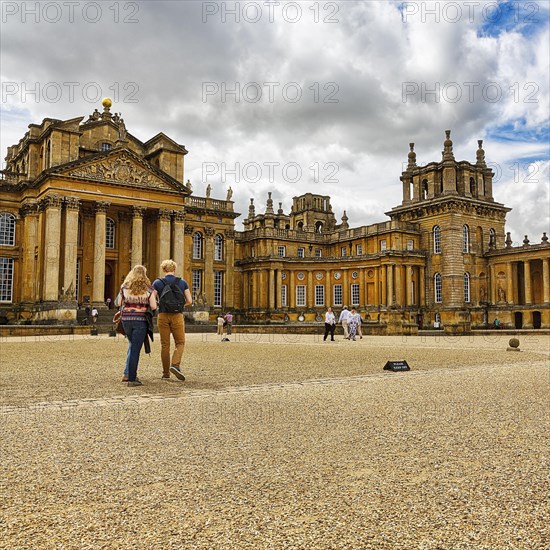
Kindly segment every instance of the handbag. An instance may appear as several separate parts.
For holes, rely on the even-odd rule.
[[[113,318],[113,323],[115,331],[115,332],[119,334],[124,335],[126,334],[124,328],[122,320],[122,311],[120,310],[115,313],[115,314]]]

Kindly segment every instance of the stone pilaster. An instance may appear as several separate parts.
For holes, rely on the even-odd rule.
[[[204,245],[205,243],[204,257],[205,261],[204,268],[204,292],[209,304],[213,304],[214,274],[214,232],[213,228],[207,227],[205,230],[205,238]],[[255,304],[258,304],[257,300]],[[254,306],[258,308],[258,305]]]
[[[94,256],[93,269],[92,292],[92,301],[95,306],[104,306],[105,276],[105,256],[106,234],[106,212],[111,203],[103,201],[99,201],[94,204],[95,210],[94,241]]]
[[[172,232],[172,248],[173,246],[172,259],[176,262],[178,273],[183,275],[184,271],[184,228],[185,212],[182,210],[178,211],[173,211]]]
[[[44,244],[44,264],[43,287],[43,301],[58,301],[59,297],[60,246],[61,230],[61,212],[62,198],[56,195],[48,195],[41,202],[41,207],[45,213]]]
[[[75,293],[77,285],[76,274],[78,247],[78,230],[80,202],[79,198],[68,197],[64,199],[65,207],[65,236],[64,257],[63,288],[67,294],[70,288]],[[74,301],[79,298],[74,294]]]
[[[394,304],[394,300],[393,298],[394,294],[393,271],[393,263],[386,266],[387,273],[386,277],[387,295],[387,303],[388,307]]]
[[[543,300],[545,304],[550,303],[550,259],[542,259],[543,267]]]
[[[164,209],[159,209],[157,220],[157,236],[156,251],[157,249],[156,265],[151,267],[151,271],[159,276],[163,276],[160,266],[163,260],[170,259],[171,246],[170,245],[171,230],[170,232],[171,218],[171,211]],[[213,295],[211,292],[208,296],[209,303],[212,303]]]
[[[513,285],[513,266],[512,262],[507,262],[506,266],[507,288],[506,296],[508,304],[514,304]]]
[[[525,300],[525,304],[532,304],[531,278],[530,261],[526,260],[524,263],[524,278]]]
[[[130,258],[131,268],[137,265],[142,265],[143,261],[143,246],[142,242],[143,226],[143,216],[146,208],[134,206],[131,208],[132,214],[132,235],[131,256]]]
[[[22,276],[21,299],[24,302],[33,302],[38,300],[36,284],[37,269],[35,257],[35,253],[38,242],[38,203],[34,201],[26,201],[20,209],[20,214],[23,220],[22,257]]]
[[[235,230],[226,230],[224,239],[225,249],[225,253],[224,258],[226,267],[224,283],[226,288],[225,303],[227,308],[234,308],[234,279],[235,281],[234,273],[235,251]]]

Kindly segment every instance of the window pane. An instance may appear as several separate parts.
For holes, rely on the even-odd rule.
[[[325,303],[325,289],[324,285],[316,285],[315,288],[315,305],[318,306],[323,306]]]
[[[11,214],[7,213],[2,213],[0,216],[0,245],[13,246],[15,245],[15,227],[16,223],[15,216]]]
[[[282,307],[287,307],[287,285],[282,285],[281,288],[281,303]]]
[[[14,260],[10,258],[0,258],[0,302],[12,302],[13,280],[13,276]]]
[[[297,285],[296,290],[296,305],[299,306],[305,306],[306,304],[306,286],[304,285]]]
[[[223,272],[217,270],[214,274],[214,307],[222,307],[222,300],[223,278]]]
[[[359,305],[360,301],[359,296],[359,284],[352,284],[351,287],[351,301],[352,305]]]
[[[334,305],[342,305],[343,301],[342,285],[334,285]]]

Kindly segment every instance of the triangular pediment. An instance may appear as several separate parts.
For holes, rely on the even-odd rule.
[[[84,158],[70,164],[58,167],[55,171],[56,174],[82,179],[149,189],[185,192],[185,186],[167,174],[165,174],[127,149],[109,151],[102,154]]]

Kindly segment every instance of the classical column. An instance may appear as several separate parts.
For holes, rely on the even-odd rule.
[[[143,262],[143,247],[142,240],[143,216],[146,209],[142,207],[134,206],[132,208],[132,230],[131,263],[131,268],[137,265],[141,265]]]
[[[173,211],[172,234],[172,243],[173,249],[171,257],[177,263],[177,273],[181,276],[183,276],[184,270],[184,227],[185,213],[182,209],[178,211]]]
[[[531,278],[530,261],[526,260],[524,263],[524,274],[525,296],[525,304],[531,304],[532,302],[531,282]]]
[[[550,265],[550,259],[542,259],[543,269],[543,299],[544,303],[550,303],[550,274],[549,272],[550,268],[549,263]]]
[[[61,218],[61,206],[62,202],[61,197],[54,195],[49,195],[42,200],[41,206],[45,212],[44,247],[44,256],[43,297],[44,301],[58,301],[59,297],[59,280],[60,258]]]
[[[23,221],[22,260],[21,297],[21,301],[25,302],[38,301],[39,297],[36,294],[36,268],[35,253],[38,242],[38,203],[33,201],[26,201],[20,209],[20,214]]]
[[[387,288],[387,266],[382,265],[378,268],[379,272],[380,281],[379,290],[379,297],[380,305],[387,305],[387,293],[388,295]]]
[[[396,304],[402,306],[403,304],[403,298],[402,293],[403,285],[402,278],[403,266],[399,265],[395,265],[395,282]]]
[[[306,301],[306,307],[310,308],[314,306],[315,302],[314,297],[314,293],[313,272],[308,270],[307,274],[307,278]]]
[[[66,293],[72,286],[74,300],[79,299],[76,295],[77,282],[76,278],[78,234],[80,199],[72,197],[68,197],[64,199],[65,205],[65,236],[64,259],[63,286]]]
[[[104,306],[105,265],[106,228],[106,211],[110,203],[102,201],[94,202],[95,212],[94,241],[94,256],[93,269],[92,292],[92,301],[95,306]]]
[[[205,261],[204,266],[204,292],[208,303],[213,304],[214,276],[214,229],[210,227],[205,227],[204,258]],[[258,307],[256,304],[252,307]]]
[[[494,265],[490,265],[490,303],[494,305],[497,301],[497,289],[496,270]]]
[[[164,209],[159,209],[157,216],[157,252],[156,265],[150,269],[153,273],[157,273],[159,277],[163,275],[160,266],[163,260],[170,259],[171,248],[170,245],[171,233],[170,229],[171,223],[171,211]],[[209,300],[212,301],[213,293],[207,294]],[[213,273],[211,269],[209,273]]]
[[[513,304],[514,300],[513,287],[513,266],[512,262],[507,262],[506,267],[507,275],[506,273],[507,279],[507,290],[506,294],[508,304]]]
[[[389,264],[385,267],[387,267],[387,274],[386,278],[387,284],[387,303],[388,307],[392,305],[393,303],[393,294],[394,290],[393,279],[393,264]]]
[[[349,309],[350,306],[351,298],[349,278],[349,273],[347,269],[345,269],[342,273],[343,296],[343,305],[347,305]]]
[[[225,230],[225,237],[224,241],[225,247],[225,256],[224,256],[226,268],[225,275],[225,280],[226,294],[225,303],[228,308],[234,308],[235,282],[234,273],[235,251],[235,240],[236,232],[233,230]]]
[[[296,308],[296,294],[295,273],[292,269],[288,273],[288,288],[287,288],[289,308],[293,309]]]
[[[270,268],[269,273],[269,310],[273,311],[274,310],[276,306],[275,293],[275,270]]]
[[[420,265],[419,270],[419,275],[418,279],[419,279],[418,283],[419,287],[419,301],[418,303],[419,307],[424,307],[426,302],[425,297],[425,267]]]
[[[412,291],[413,267],[409,265],[405,267],[406,272],[405,283],[405,289],[406,301],[404,305],[409,306],[413,305],[413,293]]]
[[[379,278],[379,270],[378,268],[374,268],[374,293],[373,295],[374,305],[378,305],[377,306],[381,304],[380,296],[380,292],[379,285],[380,287]]]

